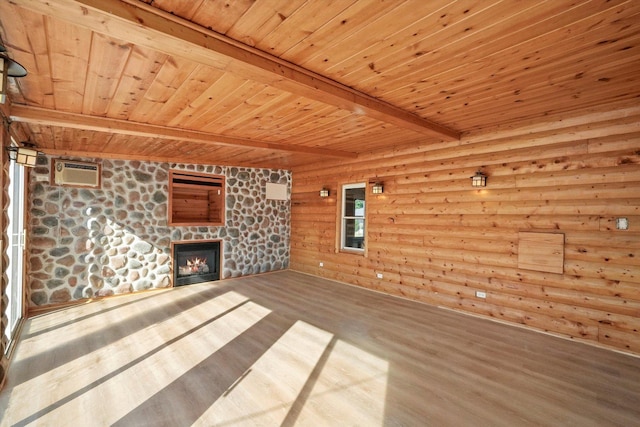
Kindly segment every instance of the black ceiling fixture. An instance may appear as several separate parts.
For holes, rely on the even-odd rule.
[[[3,45],[0,45],[0,103],[4,103],[6,98],[7,84],[8,77],[25,77],[27,74],[27,70],[19,63],[8,57],[6,49]]]

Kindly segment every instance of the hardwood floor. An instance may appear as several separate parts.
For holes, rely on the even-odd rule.
[[[0,394],[1,425],[107,426],[163,426],[212,425],[311,426],[338,425],[363,426],[507,426],[574,425],[579,426],[640,425],[640,358],[626,355],[416,303],[290,271],[106,299],[34,317],[25,323],[4,390]]]

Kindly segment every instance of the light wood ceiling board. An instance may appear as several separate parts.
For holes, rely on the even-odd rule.
[[[307,2],[307,0],[256,0],[246,13],[235,22],[231,28],[227,31],[227,35],[247,45],[256,47],[257,41],[261,41],[264,37],[273,31],[296,10]]]
[[[261,140],[270,138],[274,136],[274,129],[276,129],[278,139],[293,140],[299,132],[298,126],[305,123],[313,116],[325,116],[333,112],[337,114],[340,112],[346,116],[350,113],[341,110],[337,110],[333,106],[321,105],[305,98],[296,97],[298,98],[291,103],[283,105],[279,108],[268,111],[263,119],[270,124],[261,129],[256,131],[256,137]]]
[[[243,104],[246,98],[259,91],[264,89],[265,85],[261,83],[253,81],[246,81],[231,85],[226,85],[227,79],[222,78],[215,82],[220,94],[216,97],[209,97],[208,101],[208,105],[204,106],[198,110],[195,115],[181,122],[178,126],[187,128],[219,133],[216,129],[219,124],[222,124],[220,118],[226,111],[230,111]],[[249,135],[251,130],[247,128],[246,135]]]
[[[286,98],[287,94],[272,87],[263,85],[253,82],[247,82],[246,89],[234,96],[234,100],[233,104],[227,100],[225,107],[212,109],[212,112],[215,116],[215,122],[211,121],[203,126],[201,130],[218,133],[233,135],[239,135],[244,134],[248,137],[254,138],[255,125],[255,119],[265,112],[264,104],[267,104],[275,98],[282,97]],[[238,127],[230,126],[230,122],[240,119],[247,124],[243,127]],[[254,125],[248,125],[252,122]],[[274,138],[278,139],[276,135]]]
[[[113,39],[97,33],[92,34],[91,52],[89,57],[87,78],[85,86],[82,113],[90,115],[106,116],[110,103],[120,82],[120,78],[131,53],[132,48],[130,44]]]
[[[48,127],[32,123],[20,123],[27,127],[29,132],[32,136],[32,140],[35,144],[40,150],[45,149],[51,149],[55,148],[53,137],[49,131]]]
[[[316,156],[300,153],[283,155],[276,152],[263,151],[257,154],[255,152],[231,153],[225,156],[225,161],[227,165],[258,167],[269,167],[279,169],[291,169],[293,166],[307,163],[322,162],[329,162],[333,160],[329,159],[320,159]]]
[[[244,132],[247,128],[250,132],[256,128],[260,128],[271,127],[271,121],[267,122],[264,118],[270,109],[274,107],[274,101],[281,101],[286,100],[292,103],[292,98],[290,94],[278,90],[270,86],[265,86],[251,93],[239,104],[234,107],[221,110],[216,118],[216,127],[220,133],[227,133]],[[239,122],[244,123],[244,126],[235,126]]]
[[[113,146],[111,152],[128,152],[122,148],[126,148],[127,144],[131,145],[133,151],[143,156],[152,155],[157,155],[165,157],[172,157],[177,161],[183,161],[180,159],[187,159],[196,158],[211,153],[224,151],[222,147],[217,147],[192,141],[177,140],[167,140],[156,138],[132,138],[125,135],[121,135],[117,137],[120,141],[121,145],[117,150]]]
[[[326,109],[318,108],[313,108],[307,112],[296,116],[291,116],[287,122],[278,127],[279,132],[283,132],[290,135],[295,139],[299,139],[302,134],[311,130],[315,133],[321,131],[320,128],[327,129],[334,129],[341,124],[345,125],[348,120],[353,127],[360,125],[364,121],[370,120],[362,117],[357,117],[347,114],[342,110],[331,108]],[[381,123],[377,121],[373,121],[376,125]],[[306,144],[302,141],[299,141],[300,144]]]
[[[326,116],[326,115],[338,112],[345,115],[349,115],[351,113],[338,109],[333,106],[321,103],[307,98],[301,97],[291,94],[290,101],[265,112],[263,120],[267,125],[260,131],[265,133],[261,137],[269,138],[269,132],[276,129],[279,135],[278,138],[287,138],[295,133],[295,129],[302,123],[304,123],[312,117]]]
[[[218,128],[223,132],[230,129],[239,129],[250,128],[254,130],[270,128],[274,126],[274,118],[279,116],[277,112],[293,103],[300,98],[295,95],[285,92],[279,92],[274,94],[271,87],[268,87],[245,102],[250,104],[254,104],[251,116],[240,117],[236,117],[226,121],[224,126]],[[263,139],[262,135],[259,139]]]
[[[447,139],[459,139],[459,132],[402,110],[326,78],[258,51],[253,51],[248,47],[222,36],[170,15],[160,13],[158,9],[139,3],[113,2],[107,6],[98,0],[62,0],[52,3],[42,0],[14,0],[16,4],[70,21],[116,38],[120,38],[174,55],[186,56],[194,61],[238,74],[248,79],[254,80],[321,101],[351,111],[361,112],[379,120],[392,123],[400,127],[407,127],[429,135],[438,134]],[[138,22],[145,22],[143,27]],[[185,49],[186,42],[190,49]]]
[[[256,46],[262,50],[279,57],[285,52],[313,33],[325,23],[347,8],[355,2],[355,0],[326,0],[321,2],[315,1],[309,1],[293,12],[287,19],[282,21],[276,30],[265,36]]]
[[[320,114],[314,115],[314,119],[303,120],[298,122],[295,127],[290,131],[301,144],[314,146],[318,144],[318,141],[325,141],[325,143],[336,138],[342,138],[362,132],[367,128],[382,128],[384,124],[377,121],[372,121],[347,115],[340,109],[335,111],[328,111],[325,115]]]
[[[553,71],[549,77],[551,83],[561,82],[571,78],[574,83],[579,80],[583,80],[587,82],[606,81],[615,79],[621,76],[626,76],[638,78],[637,67],[640,62],[640,32],[632,38],[626,38],[620,42],[615,42],[619,47],[614,50],[629,51],[628,55],[621,54],[618,52],[604,51],[597,56],[602,60],[597,63],[586,65],[581,72],[577,73],[570,67],[564,67]]]
[[[13,6],[10,2],[0,2],[0,29],[2,37],[10,57],[16,60],[30,72],[25,78],[12,79],[19,88],[19,92],[11,92],[11,99],[17,102],[27,102],[50,108],[54,108],[53,86],[45,28],[45,21],[42,15]],[[28,94],[28,99],[23,98],[23,94]],[[27,27],[30,31],[24,31]]]
[[[465,105],[464,117],[469,119],[475,114],[486,115],[486,109],[483,105],[490,105],[497,111],[505,110],[506,113],[517,113],[509,108],[518,105],[521,110],[526,105],[539,103],[545,112],[553,110],[560,111],[574,108],[578,102],[582,106],[588,99],[597,100],[601,103],[628,98],[637,98],[640,94],[640,78],[637,72],[638,59],[632,59],[612,68],[599,70],[597,66],[584,68],[591,71],[581,72],[576,74],[574,69],[568,69],[565,76],[554,75],[553,79],[547,74],[548,81],[543,81],[538,83],[520,84],[514,88],[510,87],[504,88],[497,87],[483,94],[476,94],[468,96],[464,93],[457,102],[449,102],[443,103],[441,113],[448,115],[453,111],[459,110]],[[606,64],[608,58],[604,55],[600,58]],[[549,98],[554,99],[554,103],[549,105]],[[552,73],[552,66],[547,73]]]
[[[206,0],[150,0],[146,2],[153,6],[175,15],[183,17],[186,19],[192,20],[195,16]]]
[[[48,45],[50,53],[51,75],[53,84],[54,100],[56,109],[77,113],[82,112],[88,68],[88,62],[92,36],[92,32],[60,20],[47,17],[45,23]]]
[[[386,129],[384,124],[364,118],[356,121],[351,118],[343,120],[335,120],[326,124],[319,123],[314,127],[306,128],[307,132],[295,137],[299,139],[309,146],[325,146],[329,147],[337,146],[344,143],[348,144],[352,141],[359,138],[364,138],[368,135],[375,135],[381,139],[392,137],[399,134],[410,134],[415,137],[415,133],[389,126]],[[354,144],[352,149],[360,151],[361,147]]]
[[[354,61],[359,62],[363,60],[369,63],[371,58],[363,58],[362,52],[371,46],[381,43],[400,29],[411,25],[416,21],[416,17],[429,16],[434,13],[452,3],[452,0],[437,0],[426,2],[409,1],[400,3],[381,17],[374,19],[364,27],[340,40],[336,40],[316,55],[309,58],[300,64],[304,67],[315,70],[322,70],[323,73],[335,79],[339,75],[341,68]]]
[[[269,127],[262,129],[263,133],[261,139],[268,138],[268,133],[277,132],[278,137],[294,140],[299,144],[304,144],[304,140],[299,137],[299,135],[321,124],[332,123],[338,120],[352,118],[352,115],[345,111],[326,105],[313,102],[305,103],[307,100],[301,100],[298,104],[292,105],[288,113],[285,109],[277,112],[279,118],[273,122]],[[303,109],[296,111],[294,107],[299,104],[303,105]]]
[[[606,22],[612,23],[618,20],[619,16],[630,5],[626,4],[589,16],[592,11],[588,9],[580,9],[585,16],[576,23],[570,14],[562,14],[564,26],[551,20],[534,26],[535,30],[527,28],[513,34],[513,40],[523,39],[521,43],[514,45],[510,37],[503,38],[501,43],[496,46],[494,42],[485,45],[482,51],[477,48],[473,57],[470,52],[464,56],[459,64],[451,68],[446,61],[434,60],[429,64],[425,63],[423,69],[413,73],[399,72],[394,75],[387,75],[388,81],[397,86],[386,85],[386,96],[396,100],[394,91],[400,91],[408,97],[426,87],[432,91],[423,97],[431,99],[435,96],[439,100],[444,97],[436,95],[437,91],[447,90],[446,97],[450,92],[458,91],[461,85],[472,88],[487,88],[487,80],[491,82],[501,78],[510,79],[515,74],[535,75],[536,67],[544,64],[550,67],[555,67],[558,60],[566,60],[567,52],[574,52],[589,57],[592,46],[584,37],[591,37],[594,43],[602,40],[602,36],[595,28],[606,30],[604,34],[610,34],[611,29],[607,28]],[[618,23],[620,29],[625,27],[625,23]]]
[[[340,152],[327,149],[317,149],[306,147],[273,143],[237,138],[163,126],[135,123],[130,121],[97,117],[71,113],[65,113],[33,107],[21,106],[13,106],[11,113],[11,119],[19,122],[36,123],[54,126],[66,126],[71,128],[154,138],[160,138],[168,140],[190,140],[196,142],[209,143],[213,145],[226,145],[236,147],[244,147],[307,153],[312,154],[353,158],[357,154],[349,152]]]
[[[282,58],[294,63],[302,65],[308,59],[324,54],[340,45],[340,41],[355,34],[361,30],[373,20],[376,20],[383,16],[391,9],[398,7],[403,1],[370,0],[372,1],[357,1],[321,26],[282,54]],[[315,71],[323,72],[322,68]]]
[[[219,33],[226,34],[229,29],[249,8],[253,4],[254,0],[206,0],[201,3],[196,12],[192,17],[186,18],[206,28],[209,28]],[[184,17],[180,12],[175,14],[179,16]],[[154,1],[153,6],[158,6]]]
[[[471,71],[460,73],[463,69],[459,69],[454,73],[448,73],[454,82],[442,82],[437,80],[437,77],[431,77],[422,81],[421,85],[430,84],[431,92],[423,94],[423,99],[436,100],[439,102],[457,91],[452,87],[462,81],[472,87],[478,87],[486,89],[486,83],[482,80],[488,78],[496,78],[488,74],[494,69],[499,70],[501,69],[493,64],[491,69],[482,70],[480,67],[485,67],[489,62],[485,58],[481,63],[475,64],[470,64],[466,67]],[[417,90],[415,85],[407,88],[403,94],[405,98],[415,100],[417,97],[413,94]],[[502,60],[507,64],[502,67],[504,68],[515,62],[513,58],[502,55]],[[399,102],[392,93],[389,99],[405,108],[408,108],[406,103]],[[424,108],[424,106],[414,101],[413,108]],[[473,78],[476,80],[470,83],[464,80],[465,73],[468,78]],[[513,50],[519,55],[523,55],[519,46]],[[416,73],[415,77],[419,78],[421,73]],[[443,87],[447,90],[441,94]],[[540,46],[534,45],[533,50]]]
[[[183,83],[178,86],[173,94],[161,105],[159,106],[149,123],[162,125],[168,123],[177,123],[183,112],[189,110],[192,105],[205,94],[207,94],[210,87],[223,77],[224,73],[220,71],[207,66],[197,65],[195,69],[191,72]],[[180,123],[179,128],[187,125]]]
[[[363,67],[355,76],[363,86],[383,79],[392,84],[376,86],[377,90],[385,93],[394,89],[394,84],[403,86],[412,85],[413,80],[405,77],[401,82],[397,79],[410,75],[416,69],[416,78],[432,75],[453,68],[464,69],[464,65],[476,59],[483,59],[486,55],[517,44],[520,38],[528,40],[537,35],[533,31],[545,32],[558,27],[552,23],[547,26],[541,25],[549,15],[554,16],[565,11],[571,5],[557,1],[553,2],[518,3],[512,2],[491,4],[481,2],[474,8],[467,9],[460,7],[448,11],[447,20],[451,14],[457,14],[461,18],[450,22],[445,26],[419,22],[420,26],[411,26],[408,33],[403,32],[388,40],[384,46],[379,46],[369,56],[375,59],[375,74]],[[406,47],[399,52],[388,49],[389,45]],[[343,77],[349,81],[349,74],[344,74]]]
[[[567,129],[576,126],[580,126],[599,122],[619,119],[621,117],[640,116],[640,104],[635,100],[629,100],[624,102],[613,104],[599,104],[597,107],[587,108],[582,111],[576,112],[569,114],[564,113],[547,115],[542,121],[540,118],[529,118],[520,122],[517,128],[512,124],[498,125],[486,129],[481,132],[470,133],[465,135],[465,140],[461,141],[463,143],[468,140],[472,140],[481,143],[492,141],[499,139],[507,140],[525,134],[530,135],[537,134],[541,132],[562,132],[562,129]],[[612,135],[612,138],[618,139],[620,136]]]
[[[195,93],[196,97],[183,109],[175,112],[175,116],[166,123],[170,126],[188,128],[192,126],[197,126],[193,123],[206,123],[209,121],[211,112],[222,107],[223,102],[247,82],[247,80],[232,73],[222,73],[222,75],[216,73],[214,78],[209,81],[209,87],[201,93]]]
[[[368,87],[378,81],[389,72],[401,66],[403,74],[407,74],[412,70],[422,68],[418,59],[437,49],[447,51],[447,45],[453,41],[466,45],[472,44],[471,35],[502,13],[506,14],[521,7],[514,3],[507,5],[477,0],[473,2],[455,2],[437,11],[420,18],[381,41],[358,53],[359,58],[367,58],[367,61],[350,61],[340,64],[327,71],[330,76],[358,87]],[[430,62],[423,59],[422,62]]]
[[[372,129],[346,138],[341,138],[337,137],[330,141],[330,146],[336,149],[340,147],[344,148],[349,147],[353,147],[357,148],[359,153],[364,153],[370,151],[375,151],[383,148],[388,149],[395,146],[400,146],[408,144],[416,145],[417,144],[425,144],[429,142],[424,136],[418,135],[409,131],[398,132],[391,129],[379,130]]]
[[[57,150],[79,151],[80,152],[85,151],[89,152],[102,151],[113,135],[105,133],[97,136],[95,132],[55,126],[51,126],[47,131],[51,136],[54,143],[53,148]]]
[[[509,99],[503,100],[503,106],[497,106],[493,114],[486,111],[478,110],[476,114],[471,114],[467,112],[461,112],[461,118],[469,127],[469,131],[478,131],[487,127],[487,123],[492,123],[492,126],[511,124],[516,124],[522,121],[522,117],[541,117],[545,115],[564,113],[570,116],[571,112],[575,111],[575,104],[579,101],[581,110],[602,105],[603,97],[596,93],[591,93],[587,95],[580,95],[572,100],[566,97],[560,98],[556,104],[549,104],[549,98],[555,95],[550,92],[546,92],[535,98],[529,98],[525,101],[517,102],[513,99]],[[607,99],[608,103],[614,108],[612,101],[624,103],[630,99],[638,100],[638,94],[631,96],[619,97],[619,99]],[[629,82],[627,86],[628,93],[637,92],[637,81]],[[517,109],[514,105],[518,105]]]
[[[592,30],[586,33],[578,33],[577,39],[565,37],[556,44],[546,43],[541,47],[536,45],[531,46],[531,55],[523,54],[522,49],[514,50],[512,56],[503,55],[501,62],[491,65],[495,71],[490,76],[492,83],[500,83],[505,82],[512,85],[509,90],[518,90],[517,81],[527,79],[525,83],[519,83],[524,86],[541,78],[548,79],[548,73],[561,72],[566,74],[569,68],[576,76],[588,68],[605,65],[610,61],[615,61],[617,57],[626,59],[631,58],[631,52],[627,52],[629,44],[637,43],[638,29],[634,30],[627,30],[628,35],[620,31],[616,31],[616,40],[611,42],[603,41],[603,35],[596,30]],[[430,84],[430,89],[443,86],[448,88],[448,92],[460,92],[478,88],[488,70],[483,72],[479,68],[476,73],[461,75],[455,80],[438,80]],[[415,86],[410,89],[414,92],[420,92]],[[612,55],[612,57],[604,60],[605,55]],[[527,63],[531,57],[536,62]],[[472,80],[466,80],[466,75]],[[485,84],[482,90],[487,89]],[[432,93],[425,96],[433,96]]]
[[[284,155],[280,152],[268,150],[260,150],[210,145],[210,144],[178,140],[168,140],[122,135],[110,135],[111,139],[107,145],[95,147],[95,151],[83,150],[48,150],[49,153],[63,153],[67,155],[73,155],[87,157],[137,159],[156,161],[162,161],[184,163],[207,164],[242,165],[258,167],[269,167],[273,165],[283,166],[288,161],[290,154]],[[296,155],[306,159],[308,155]]]
[[[154,119],[156,113],[176,92],[195,70],[199,64],[180,58],[168,57],[153,81],[128,118],[130,121],[145,123],[151,123]]]
[[[152,84],[162,66],[168,59],[167,55],[137,46],[134,46],[126,66],[121,77],[120,82],[114,95],[107,112],[107,117],[123,119],[129,118],[132,112],[143,99],[144,95]]]
[[[116,135],[106,133],[96,132],[79,129],[67,129],[67,131],[55,138],[60,138],[56,144],[58,148],[62,146],[73,151],[85,152],[104,151],[107,149],[113,139],[115,139]]]
[[[438,113],[445,115],[448,121],[460,126],[462,121],[469,119],[475,115],[483,115],[486,119],[498,111],[503,111],[509,115],[522,114],[525,118],[523,106],[532,104],[539,100],[549,108],[553,107],[556,111],[560,105],[567,105],[572,109],[583,108],[584,94],[600,98],[600,103],[623,98],[632,98],[638,96],[638,78],[637,73],[622,66],[618,69],[604,70],[595,70],[591,67],[587,68],[600,74],[596,75],[590,72],[578,73],[573,70],[566,70],[567,76],[555,75],[551,80],[547,74],[547,81],[525,83],[515,78],[500,85],[490,86],[481,92],[473,91],[469,93],[462,91],[450,91],[444,100],[437,103],[439,107]],[[503,99],[511,99],[510,104],[504,104]],[[464,131],[469,131],[471,125],[467,124]],[[635,86],[627,84],[631,81],[636,81]],[[551,111],[538,109],[535,114],[539,115],[540,111]],[[422,108],[422,105],[413,105],[417,108]],[[510,108],[518,106],[516,111]],[[638,62],[632,59],[629,63]],[[549,99],[553,99],[553,103],[549,103]]]

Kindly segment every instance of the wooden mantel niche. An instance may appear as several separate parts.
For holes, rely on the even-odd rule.
[[[212,226],[224,225],[225,199],[225,176],[204,174],[175,170],[171,170],[169,174],[169,225],[178,226],[191,226],[195,225]]]

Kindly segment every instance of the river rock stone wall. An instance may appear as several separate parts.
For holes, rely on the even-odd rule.
[[[221,166],[211,166],[118,160],[80,159],[73,160],[98,162],[102,165],[102,184],[100,189],[92,189],[51,185],[51,158],[43,157],[32,171],[29,184],[29,208],[28,299],[30,306],[43,306],[64,303],[93,297],[127,293],[173,285],[171,241],[222,239],[222,278],[228,278],[289,268],[290,201],[266,200],[265,186],[266,182],[286,184],[290,195],[291,171]],[[185,170],[226,176],[226,226],[168,227],[168,178],[170,169]]]

